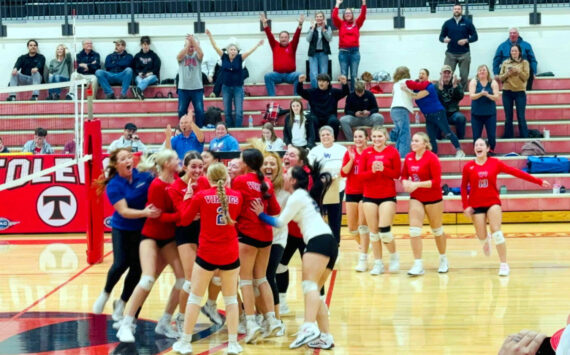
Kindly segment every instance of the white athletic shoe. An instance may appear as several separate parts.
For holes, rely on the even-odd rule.
[[[290,314],[290,309],[287,303],[286,294],[281,294],[280,292],[279,297],[279,314],[282,315],[286,315]]]
[[[356,267],[355,266],[355,271],[360,272],[366,272],[368,269],[368,265],[367,258],[361,258],[359,257],[358,263]]]
[[[440,255],[440,264],[438,269],[438,273],[447,273],[449,269],[447,257],[444,255]]]
[[[330,349],[335,346],[334,345],[334,340],[332,335],[331,334],[327,334],[321,333],[320,337],[317,339],[308,343],[309,348],[322,349],[326,349],[324,350]]]
[[[278,332],[276,334],[277,337],[281,337],[285,335],[286,330],[286,326],[284,322],[282,320],[278,320],[280,321],[280,328]]]
[[[483,244],[482,249],[483,247],[483,254],[488,257],[491,255],[491,249],[492,251],[491,244],[491,235],[488,233],[484,243]]]
[[[224,319],[219,313],[216,306],[211,306],[206,303],[205,305],[201,307],[201,312],[209,318],[211,322],[217,324],[217,325],[221,325],[224,323]]]
[[[246,329],[247,327],[246,333],[245,342],[249,344],[250,343],[255,343],[262,333],[262,329],[261,328],[255,321],[251,321],[246,323]]]
[[[412,267],[408,272],[408,275],[411,276],[419,276],[424,274],[424,272],[423,265],[421,261],[414,261],[414,263]]]
[[[172,349],[172,350],[181,354],[191,354],[193,350],[192,351],[192,347],[191,343],[186,341],[182,339],[180,339],[173,344]]]
[[[383,273],[384,273],[384,265],[381,260],[376,260],[372,269],[370,272],[370,275],[379,275]]]
[[[108,300],[109,296],[109,294],[104,291],[99,295],[93,306],[93,313],[96,314],[100,314],[103,312],[105,305]]]
[[[227,354],[230,355],[236,355],[242,352],[243,352],[243,348],[241,346],[238,342],[230,341],[229,343],[228,341]]]
[[[395,273],[399,271],[400,269],[399,257],[399,253],[396,252],[390,255],[389,272],[391,273]]]
[[[126,324],[126,322],[122,322],[120,327],[117,333],[117,338],[118,338],[120,342],[129,343],[134,343],[135,340],[133,332],[132,324]]]
[[[179,334],[184,334],[184,315],[180,313],[176,315],[175,321],[177,330]]]
[[[259,326],[263,328],[264,320],[264,319],[263,315],[259,314],[256,314],[256,322]]]
[[[118,321],[122,320],[125,307],[125,302],[120,299],[118,299],[113,301],[113,309],[112,318],[114,321]]]
[[[112,327],[113,329],[118,330],[119,330],[123,322],[123,320],[119,321],[113,322]],[[132,332],[133,334],[136,333],[136,323],[132,323],[131,326]]]
[[[247,332],[247,323],[244,314],[241,314],[239,317],[238,330],[238,334],[241,335],[246,334]]]
[[[320,330],[315,323],[304,323],[297,334],[297,338],[289,345],[290,349],[294,349],[299,347],[310,342],[319,338],[320,334]]]
[[[282,321],[275,318],[271,318],[273,319],[265,319],[263,322],[262,330],[263,328],[262,336],[263,338],[267,338],[277,336],[278,333],[282,330],[284,326]]]
[[[509,265],[506,263],[501,263],[498,275],[504,277],[509,276],[510,270]]]
[[[155,328],[155,333],[164,336],[168,338],[175,339],[179,338],[180,334],[172,328],[170,324],[166,324],[159,322],[158,322],[156,327]]]

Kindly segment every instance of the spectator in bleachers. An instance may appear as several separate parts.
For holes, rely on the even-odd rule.
[[[115,47],[115,51],[107,56],[105,60],[105,69],[98,69],[95,74],[106,96],[106,99],[116,99],[110,84],[121,84],[121,88],[120,99],[127,99],[127,94],[132,80],[133,72],[132,67],[133,58],[131,54],[127,53],[126,48],[126,43],[123,39],[114,40]]]
[[[95,74],[97,70],[101,69],[100,57],[99,53],[93,50],[93,43],[91,39],[84,39],[82,42],[82,50],[76,55],[77,71],[72,74],[71,80],[80,79],[86,79],[91,81],[92,87],[93,95],[96,96],[98,88],[98,83],[97,78]]]
[[[34,135],[34,139],[26,142],[23,147],[23,152],[27,152],[35,154],[54,154],[54,150],[48,142],[46,141],[47,131],[46,129],[39,127],[35,129]]]
[[[135,55],[133,65],[136,85],[131,88],[134,97],[144,101],[144,92],[148,86],[158,83],[160,78],[160,74],[161,62],[159,57],[155,52],[150,49],[151,41],[149,36],[142,36],[140,42],[141,50]]]
[[[373,93],[365,89],[365,83],[362,81],[357,81],[355,85],[354,92],[348,95],[345,105],[345,115],[341,117],[340,122],[345,138],[345,140],[352,141],[353,134],[352,127],[365,126],[369,127],[378,126],[382,126],[384,123],[384,117],[380,114],[376,99]]]
[[[203,60],[201,65],[202,77],[202,81],[203,85],[214,84],[214,77],[216,65],[221,58],[217,55],[213,55],[207,57]]]
[[[295,83],[296,83],[301,73],[296,71],[296,52],[305,16],[301,14],[298,21],[298,26],[293,37],[292,41],[290,41],[290,33],[282,30],[279,34],[279,41],[276,41],[267,22],[267,18],[261,13],[260,18],[270,46],[272,50],[273,58],[273,71],[269,73],[265,74],[264,78],[268,96],[275,96],[275,84],[282,83],[289,83],[294,85],[294,95],[297,94]]]
[[[38,42],[31,38],[27,43],[28,53],[18,57],[11,74],[9,86],[32,85],[42,84],[45,66],[45,57],[38,52]],[[34,90],[30,99],[34,101],[38,100],[39,90]],[[14,101],[16,97],[15,93],[11,93],[7,99],[7,101]]]
[[[69,141],[64,145],[63,154],[75,154],[76,150],[76,143],[75,138],[70,141]]]
[[[405,156],[409,153],[411,141],[410,120],[410,113],[413,113],[413,105],[411,95],[411,93],[406,89],[402,87],[405,86],[405,82],[411,78],[409,68],[401,66],[395,69],[393,77],[393,97],[391,105],[390,114],[392,120],[395,126],[390,132],[390,140],[395,143],[395,146],[401,156]]]
[[[505,113],[505,130],[503,138],[513,138],[514,134],[513,123],[513,104],[516,104],[516,110],[518,123],[519,135],[522,138],[528,138],[528,130],[525,116],[526,104],[526,93],[527,81],[530,75],[530,66],[528,61],[522,58],[521,47],[518,43],[510,48],[510,58],[506,60],[502,63],[499,78],[503,83],[502,99]]]
[[[204,96],[204,92],[201,74],[201,65],[204,55],[197,39],[192,35],[186,35],[184,48],[178,53],[176,58],[179,64],[178,77],[178,85],[177,89],[178,95],[178,117],[180,118],[187,114],[190,102],[192,102],[194,110],[195,123],[200,129],[203,125],[204,121],[204,105],[203,100]]]
[[[3,144],[3,140],[0,136],[0,153],[9,153],[9,151],[7,147]]]
[[[241,127],[243,119],[243,103],[245,94],[243,84],[244,86],[243,62],[259,47],[264,44],[261,39],[254,47],[240,55],[237,44],[231,43],[227,45],[225,53],[218,47],[210,31],[205,30],[215,51],[221,58],[222,63],[221,67],[222,73],[222,91],[226,124],[230,127]],[[235,115],[232,109],[232,102],[235,109]]]
[[[140,137],[136,134],[137,130],[137,126],[135,124],[128,122],[124,127],[123,136],[119,138],[111,143],[108,149],[108,154],[119,148],[130,148],[132,152],[141,152],[145,153],[147,149],[140,139]]]
[[[276,136],[273,124],[267,121],[262,128],[262,133],[261,140],[265,147],[265,150],[270,151],[284,151],[286,146],[282,139]]]
[[[360,30],[366,18],[366,0],[362,0],[360,15],[355,20],[353,8],[346,8],[341,19],[338,14],[340,6],[344,0],[336,0],[336,4],[331,15],[333,23],[339,30],[339,62],[341,70],[341,74],[348,78],[350,75],[350,91],[353,92],[356,80],[358,77],[358,68],[360,60],[359,44]]]
[[[509,38],[504,42],[500,44],[496,51],[493,61],[493,72],[495,76],[499,75],[502,63],[511,58],[511,47],[516,44],[520,45],[521,51],[522,59],[529,61],[530,70],[529,77],[526,86],[526,90],[531,90],[532,88],[533,81],[537,73],[537,61],[531,45],[520,37],[518,28],[511,28],[509,31]]]
[[[180,118],[179,125],[180,133],[172,137],[172,131],[169,125],[167,128],[166,133],[166,139],[164,147],[176,151],[181,161],[187,152],[192,150],[202,152],[205,138],[203,133],[199,126],[194,121],[193,116],[193,112],[189,111],[188,113]]]
[[[482,136],[483,127],[485,127],[490,148],[489,155],[494,155],[494,151],[496,144],[496,126],[497,120],[496,111],[496,102],[499,97],[499,89],[498,84],[491,76],[487,65],[480,65],[477,70],[477,77],[471,80],[469,87],[469,93],[472,101],[471,106],[471,120],[473,135],[473,143]]]
[[[464,89],[456,76],[452,74],[452,68],[448,65],[444,65],[441,70],[440,74],[440,78],[436,87],[439,100],[445,108],[448,124],[455,126],[457,139],[463,139],[465,136],[466,118],[464,114],[459,111],[459,103],[464,97]]]
[[[333,128],[334,132],[334,139],[338,137],[340,122],[337,116],[338,102],[349,94],[349,89],[346,76],[342,75],[338,78],[342,85],[342,89],[333,88],[330,84],[331,79],[328,74],[320,74],[317,76],[318,88],[303,89],[303,83],[306,77],[305,75],[301,75],[297,84],[297,91],[301,97],[308,101],[311,110],[307,117],[314,125],[314,132],[318,132],[321,127],[327,125]]]
[[[213,152],[239,151],[240,149],[238,141],[234,137],[229,134],[227,126],[224,122],[217,122],[215,130],[215,136],[210,142],[209,150]]]
[[[331,53],[330,46],[330,42],[332,39],[332,27],[327,25],[324,12],[318,11],[315,15],[315,20],[311,20],[311,26],[307,35],[306,39],[309,44],[308,54],[309,60],[309,67],[311,87],[316,89],[317,85],[317,75],[323,73],[328,74],[328,66],[329,56]]]
[[[67,48],[64,44],[59,44],[56,49],[55,58],[50,61],[48,68],[49,77],[48,78],[49,83],[69,82],[73,68],[73,60]],[[49,95],[47,99],[50,100],[60,100],[61,88],[54,88],[48,90]],[[68,94],[65,99],[71,100],[72,96]]]
[[[314,126],[311,120],[305,116],[302,101],[299,99],[293,99],[290,103],[290,108],[289,113],[285,118],[283,130],[284,141],[286,145],[293,145],[297,147],[312,149],[315,145],[315,139]]]
[[[462,15],[462,4],[456,3],[453,7],[453,17],[443,24],[439,38],[439,42],[447,43],[447,49],[445,56],[444,64],[450,66],[454,73],[458,63],[461,80],[461,86],[467,87],[471,59],[470,54],[470,43],[475,43],[478,39],[477,32],[472,22],[466,17]]]

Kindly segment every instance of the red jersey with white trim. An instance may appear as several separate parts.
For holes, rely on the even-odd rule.
[[[380,152],[373,147],[366,148],[361,155],[358,168],[358,172],[363,184],[363,193],[364,197],[379,199],[396,197],[396,188],[394,179],[399,179],[401,172],[401,165],[399,153],[393,146],[387,146]],[[372,172],[373,162],[381,161],[384,167],[383,171]]]
[[[402,180],[410,180],[414,182],[419,182],[432,180],[432,188],[418,188],[410,194],[411,198],[415,199],[421,202],[434,202],[442,199],[441,180],[441,164],[436,154],[426,149],[421,158],[417,161],[415,152],[411,152],[407,154],[404,160],[404,164],[402,174]]]
[[[225,222],[216,187],[211,188],[199,191],[190,199],[183,201],[182,220],[186,222],[192,221],[197,214],[200,213],[200,227],[199,242],[197,252],[197,256],[209,263],[216,265],[226,265],[235,262],[239,257],[239,248],[236,227]],[[243,202],[241,194],[237,191],[227,188],[225,188],[230,218],[235,221],[241,211]]]
[[[346,181],[345,194],[363,194],[363,184],[361,179],[358,175],[358,168],[359,162],[361,158],[361,154],[357,151],[356,147],[352,147],[345,153],[342,164],[343,168],[347,164],[350,159],[350,154],[348,153],[353,153],[355,157],[353,163],[352,168],[348,174],[344,173],[341,167],[341,176],[346,177]]]
[[[148,194],[147,205],[152,204],[158,209],[162,211],[161,215],[157,218],[147,218],[142,230],[142,235],[151,238],[159,240],[165,240],[173,238],[175,233],[175,226],[179,219],[179,213],[175,207],[173,202],[168,192],[171,184],[163,181],[157,177],[151,183],[149,187]]]
[[[261,221],[258,217],[251,209],[251,202],[256,199],[264,204],[264,212],[269,215],[275,215],[279,214],[281,209],[275,196],[272,184],[270,180],[266,178],[264,180],[268,187],[268,192],[271,198],[263,199],[261,191],[261,184],[255,172],[251,172],[237,177],[232,181],[232,189],[241,192],[243,199],[243,204],[241,212],[237,220],[237,228],[238,232],[251,238],[264,242],[270,242],[273,238],[272,227]]]
[[[466,164],[463,169],[461,192],[463,207],[465,210],[468,206],[473,208],[482,207],[489,207],[496,204],[500,205],[499,190],[497,187],[497,176],[501,173],[505,173],[542,186],[543,180],[535,177],[521,170],[507,165],[496,158],[488,157],[484,164],[480,165],[475,161],[471,161]],[[469,192],[466,190],[470,188]]]
[[[167,191],[177,211],[182,211],[182,206],[183,200],[186,193],[188,184],[180,178],[176,178],[176,180],[172,183],[170,187]],[[211,187],[206,177],[201,175],[193,186],[193,194],[205,189],[209,189]],[[181,219],[175,224],[178,226],[185,226],[181,223]]]

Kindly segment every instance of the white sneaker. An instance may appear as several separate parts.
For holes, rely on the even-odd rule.
[[[252,321],[253,322],[247,322],[246,325],[247,330],[246,333],[245,342],[249,344],[250,343],[255,343],[257,339],[261,336],[262,332],[261,328],[256,322]]]
[[[173,344],[172,349],[172,350],[181,354],[191,354],[192,352],[192,347],[191,343],[186,341],[182,339],[180,339]]]
[[[283,325],[282,321],[275,318],[271,318],[273,319],[268,319],[264,320],[262,337],[265,338],[277,336],[277,335],[281,330],[282,332]]]
[[[177,330],[179,334],[184,334],[184,315],[180,313],[176,316],[175,321]]]
[[[498,275],[501,276],[505,276],[503,277],[509,276],[510,270],[509,265],[506,263],[501,263]]]
[[[460,149],[456,151],[456,153],[455,157],[458,158],[464,158],[466,156],[463,150]]]
[[[384,266],[381,260],[376,260],[372,269],[370,272],[370,275],[379,275],[383,273],[384,273]]]
[[[221,325],[224,323],[224,319],[219,313],[216,306],[211,306],[206,303],[205,305],[201,307],[201,312],[209,318],[211,322],[216,324]]]
[[[277,337],[281,337],[285,335],[286,330],[286,326],[284,322],[282,320],[278,320],[280,321],[280,328],[278,332],[276,334]]]
[[[304,323],[297,334],[297,338],[289,345],[290,349],[294,349],[319,338],[320,334],[320,331],[315,323]]]
[[[256,314],[256,322],[259,326],[263,328],[264,322],[265,321],[263,315],[259,314]]]
[[[321,333],[320,337],[313,341],[308,343],[309,348],[324,349],[330,349],[335,346],[334,345],[334,340],[331,334],[327,334]]]
[[[123,322],[123,320],[119,321],[117,321],[113,322],[112,327],[113,329],[118,330],[119,330]],[[132,332],[133,334],[136,333],[136,323],[132,323],[131,326]]]
[[[105,305],[108,300],[109,296],[110,295],[103,291],[99,296],[95,302],[93,306],[93,313],[96,314],[100,314],[103,312]]]
[[[134,343],[135,340],[132,327],[131,324],[127,324],[124,322],[122,322],[120,327],[117,333],[117,338],[118,338],[120,342],[129,343]]]
[[[159,322],[158,322],[156,327],[155,328],[155,333],[161,335],[162,335],[168,338],[175,339],[179,338],[179,333],[173,329],[170,325],[171,324],[166,324]]]
[[[419,276],[424,274],[424,272],[423,265],[421,261],[415,261],[412,268],[408,271],[408,275],[411,276]]]
[[[241,346],[238,342],[230,341],[229,343],[228,341],[227,354],[236,355],[242,352],[243,352],[243,348]]]
[[[438,269],[438,273],[447,273],[449,268],[448,263],[448,261],[446,256],[440,256],[440,264]]]
[[[244,315],[243,314],[239,316],[238,330],[238,334],[241,335],[246,334],[247,332],[246,320]]]
[[[368,265],[367,258],[363,258],[359,257],[358,263],[355,269],[358,272],[366,272],[368,269]]]
[[[286,315],[290,313],[290,309],[287,303],[286,294],[281,294],[280,292],[279,297],[279,314],[282,315]]]
[[[118,299],[113,301],[113,309],[112,318],[114,321],[118,321],[122,320],[125,307],[125,302],[120,299]]]
[[[390,255],[389,272],[392,273],[398,272],[400,268],[399,259],[399,254],[396,252]]]

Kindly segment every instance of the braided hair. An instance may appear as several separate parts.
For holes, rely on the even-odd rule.
[[[228,175],[227,168],[221,163],[213,163],[208,167],[207,174],[208,180],[216,185],[216,190],[217,194],[222,210],[224,222],[229,225],[234,225],[235,221],[230,217],[228,201],[225,189],[226,181],[227,183]]]

